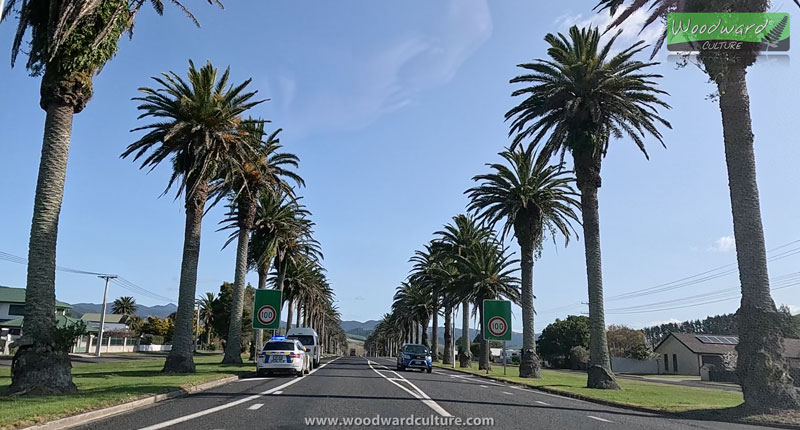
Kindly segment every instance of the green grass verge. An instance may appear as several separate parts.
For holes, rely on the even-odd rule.
[[[563,393],[576,394],[586,398],[609,402],[624,406],[630,406],[665,412],[683,412],[696,410],[719,409],[737,406],[743,402],[742,392],[727,391],[711,389],[680,386],[619,378],[617,380],[622,390],[609,390],[591,389],[586,387],[586,378],[584,374],[542,369],[542,379],[519,378],[519,367],[508,367],[507,376],[503,376],[503,366],[493,365],[489,376],[498,379]],[[451,369],[450,365],[444,366],[436,362],[436,366],[469,373],[486,375],[485,371],[478,371],[476,363],[472,368],[459,368]]]
[[[196,374],[170,375],[160,373],[165,359],[151,359],[132,361],[89,364],[77,364],[72,368],[73,380],[80,391],[74,395],[37,397],[17,397],[0,395],[0,429],[5,430],[60,418],[91,410],[107,407],[162,393],[168,392],[210,381],[253,371],[255,365],[246,361],[241,365],[221,365],[222,354],[195,356]],[[10,369],[4,367],[0,372],[0,394],[10,385]]]

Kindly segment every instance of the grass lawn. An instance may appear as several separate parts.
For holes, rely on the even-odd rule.
[[[59,418],[91,410],[115,405],[153,395],[173,391],[217,379],[249,372],[254,369],[253,363],[247,361],[242,365],[221,365],[222,354],[195,355],[197,373],[182,375],[167,375],[159,373],[164,363],[163,358],[132,361],[74,365],[72,372],[74,381],[79,391],[77,395],[39,397],[35,398],[0,396],[0,429],[4,430]],[[10,369],[0,369],[0,393],[10,385]]]
[[[502,365],[493,365],[489,375],[497,379],[528,385],[534,387],[541,387],[555,391],[576,394],[589,398],[612,402],[622,405],[635,406],[657,411],[682,412],[697,410],[717,409],[735,407],[743,402],[742,393],[729,391],[671,385],[619,378],[617,380],[622,390],[603,390],[586,388],[586,378],[583,374],[542,369],[542,379],[519,378],[519,367],[513,366],[507,367],[507,374],[504,378]],[[477,363],[470,369],[462,369],[457,367],[453,370],[485,375],[485,371],[477,371]],[[447,366],[436,363],[440,367],[451,368]]]

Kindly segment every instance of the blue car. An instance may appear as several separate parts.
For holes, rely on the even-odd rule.
[[[432,358],[429,350],[425,345],[417,344],[404,344],[397,358],[397,370],[416,369],[420,369],[428,373],[432,373]]]

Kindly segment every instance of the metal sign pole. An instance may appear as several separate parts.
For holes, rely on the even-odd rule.
[[[504,376],[506,376],[506,364],[507,360],[506,347],[506,341],[503,341],[503,345],[502,354],[503,362]]]

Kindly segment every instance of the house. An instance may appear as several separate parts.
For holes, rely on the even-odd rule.
[[[660,342],[653,351],[657,355],[659,373],[690,375],[700,375],[700,368],[705,365],[722,365],[724,355],[734,352],[739,340],[738,336],[705,334],[681,333],[671,333]],[[792,367],[800,367],[800,339],[783,339],[784,354]]]
[[[0,286],[0,322],[16,319],[24,316],[25,296],[25,289],[2,286]],[[56,300],[56,315],[66,315],[66,311],[73,306],[66,303]]]
[[[128,315],[114,314],[105,314],[104,328],[104,332],[124,331],[128,330],[128,323],[130,319]],[[85,313],[80,319],[85,322],[89,328],[95,328],[99,329],[101,316],[101,313]]]

